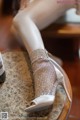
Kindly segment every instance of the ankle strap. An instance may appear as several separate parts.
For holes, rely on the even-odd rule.
[[[34,50],[30,55],[30,57],[31,63],[32,63],[37,60],[40,59],[47,59],[48,57],[47,51],[44,49],[36,49],[38,50]]]

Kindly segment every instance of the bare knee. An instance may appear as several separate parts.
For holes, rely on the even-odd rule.
[[[14,27],[15,26],[19,26],[18,27],[22,25],[25,27],[26,24],[26,28],[28,26],[29,28],[30,22],[30,21],[34,22],[33,21],[31,17],[28,12],[22,11],[21,11],[14,17],[13,22]]]

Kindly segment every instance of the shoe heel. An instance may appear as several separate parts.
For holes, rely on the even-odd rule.
[[[70,86],[69,79],[68,77],[62,68],[54,60],[51,54],[49,54],[50,55],[49,60],[52,62],[53,66],[55,66],[55,70],[57,68],[58,71],[61,73],[63,78],[61,78],[58,82],[58,84],[61,84],[64,88],[65,91],[70,102],[72,102],[72,99],[71,96],[69,95],[68,89],[70,88],[68,86]],[[66,85],[66,84],[68,84]],[[61,79],[62,79],[62,80]],[[66,81],[67,81],[67,82]],[[66,83],[65,83],[66,82]]]
[[[68,92],[66,85],[64,81],[62,81],[61,84],[63,87],[65,91],[70,102],[72,102],[72,100]]]

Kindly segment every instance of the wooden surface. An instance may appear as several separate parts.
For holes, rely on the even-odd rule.
[[[80,16],[76,14],[76,10],[75,9],[71,9],[69,10],[62,16],[54,23],[52,23],[54,24],[50,26],[45,30],[43,32],[44,36],[46,33],[46,37],[54,37],[54,35],[57,36],[61,37],[64,36],[62,37],[67,36],[65,37],[76,36],[74,37],[79,36],[80,36]]]
[[[42,31],[42,35],[45,36],[46,33],[46,37],[54,37],[54,35],[60,37],[66,37],[64,36],[69,37],[73,37],[71,36],[76,37],[80,36],[80,24],[54,24],[52,25],[46,29]]]

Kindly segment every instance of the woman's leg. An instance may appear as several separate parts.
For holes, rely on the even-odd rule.
[[[52,61],[51,63],[51,60],[44,49],[44,46],[43,41],[41,35],[39,31],[39,29],[43,29],[44,28],[53,22],[60,16],[68,9],[72,7],[72,5],[61,4],[57,3],[57,0],[36,0],[36,1],[31,3],[25,10],[21,10],[14,19],[13,22],[13,24],[20,36],[21,36],[25,46],[28,51],[29,55],[31,60],[34,79],[35,91],[35,99],[31,103],[36,103],[34,104],[35,105],[31,104],[31,106],[26,109],[28,112],[33,111],[38,109],[39,111],[39,108],[49,106],[47,105],[52,105],[54,101],[55,97],[55,93],[58,82],[58,78],[60,80],[64,78],[64,75],[56,68],[54,70],[54,66],[56,67]],[[70,98],[68,89],[65,87],[68,98]],[[66,84],[65,85],[66,87]]]
[[[13,24],[15,27],[20,36],[21,36],[25,46],[28,51],[29,55],[33,50],[40,49],[44,49],[44,46],[42,38],[40,33],[39,30],[40,28],[40,30],[46,27],[53,22],[63,14],[64,14],[65,11],[70,8],[73,7],[73,4],[59,3],[58,4],[57,0],[33,0],[35,1],[31,3],[26,9],[19,11],[19,12],[16,16],[13,21]],[[66,1],[68,0],[64,0]]]

